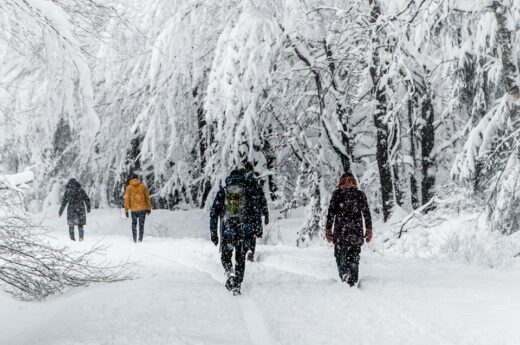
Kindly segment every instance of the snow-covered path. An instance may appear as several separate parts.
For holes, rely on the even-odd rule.
[[[223,286],[224,280],[217,250],[202,234],[201,228],[193,238],[161,237],[146,237],[144,243],[136,245],[130,241],[129,232],[104,236],[93,230],[84,243],[74,243],[79,248],[85,248],[100,240],[111,245],[108,251],[111,260],[132,260],[139,277],[132,281],[73,290],[42,303],[22,303],[0,293],[0,345],[37,344],[41,345],[156,344],[298,344],[520,344],[520,273],[515,271],[490,270],[453,263],[436,263],[415,259],[405,259],[386,256],[365,250],[362,260],[362,288],[351,289],[338,282],[331,248],[323,247],[300,249],[289,246],[259,246],[257,262],[247,265],[243,296],[233,297]],[[61,231],[56,241],[67,241]],[[206,223],[201,219],[198,227]]]

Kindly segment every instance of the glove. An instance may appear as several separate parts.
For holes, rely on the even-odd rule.
[[[151,213],[151,210],[147,210],[146,213],[148,215],[152,214]]]
[[[219,242],[218,235],[214,234],[214,236],[212,233],[211,237],[211,241],[216,245],[214,246],[217,246]]]
[[[257,239],[258,238],[262,238],[263,234],[263,231],[257,231],[256,234]]]
[[[129,214],[128,211],[125,211],[125,214],[127,218],[129,218]]]
[[[264,216],[264,224],[267,225],[269,224],[269,216],[265,215],[267,216]]]
[[[87,213],[90,213],[91,211],[91,209],[87,209]]]
[[[373,233],[372,229],[367,229],[365,236],[366,240],[367,244],[368,243],[372,240],[373,234]]]
[[[330,229],[326,229],[325,232],[325,237],[328,242],[331,243],[333,242],[333,234],[331,230]]]

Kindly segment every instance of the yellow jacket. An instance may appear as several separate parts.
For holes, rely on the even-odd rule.
[[[128,212],[129,209],[135,212],[140,211],[151,210],[152,207],[149,192],[145,185],[140,182],[139,180],[134,178],[135,179],[131,179],[129,184],[126,188],[124,198],[125,202],[124,204],[125,212]]]

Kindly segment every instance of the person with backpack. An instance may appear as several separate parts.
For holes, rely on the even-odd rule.
[[[84,235],[84,227],[86,224],[86,213],[90,213],[91,209],[90,200],[80,183],[76,179],[72,178],[67,182],[66,188],[59,212],[60,218],[68,204],[67,213],[67,221],[69,228],[69,233],[71,241],[75,241],[75,226],[78,226],[79,241],[83,241]]]
[[[246,259],[251,262],[253,262],[256,248],[256,244],[257,238],[262,238],[263,232],[262,215],[264,218],[264,224],[268,226],[269,220],[269,212],[266,197],[262,187],[259,183],[257,174],[254,170],[254,165],[248,162],[244,166],[244,172],[246,183],[251,191],[252,193],[252,200],[254,209],[251,226],[247,228],[251,230],[251,232],[245,234],[244,242],[246,254]]]
[[[219,243],[218,229],[220,228],[220,241],[221,261],[227,276],[225,287],[235,295],[241,294],[241,286],[244,277],[246,256],[245,248],[244,244],[245,234],[252,232],[251,226],[253,217],[252,193],[245,180],[243,173],[239,170],[233,170],[225,181],[225,186],[218,191],[211,209],[210,216],[210,227],[211,241],[217,246]],[[232,260],[233,252],[235,252],[235,262],[234,273]]]
[[[362,191],[357,188],[357,182],[354,176],[350,173],[344,173],[341,178],[337,189],[333,192],[328,211],[325,232],[326,240],[334,243],[334,253],[336,260],[340,279],[352,287],[358,282],[359,271],[360,251],[365,239],[367,243],[371,241],[373,234],[371,216],[366,196]],[[367,232],[364,235],[363,222]]]
[[[144,225],[146,216],[151,213],[152,206],[149,192],[145,185],[140,182],[137,175],[133,174],[130,179],[125,191],[124,200],[124,204],[125,214],[128,219],[129,215],[129,210],[131,211],[132,225],[133,242],[142,242],[144,234]],[[139,222],[139,236],[137,239],[137,225]]]

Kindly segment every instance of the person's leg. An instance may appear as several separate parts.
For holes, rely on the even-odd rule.
[[[69,235],[71,240],[74,241],[75,241],[75,238],[74,225],[75,224],[72,223],[68,224],[69,228]]]
[[[337,244],[334,247],[334,253],[337,265],[339,276],[341,280],[345,282],[347,278],[349,272],[347,268],[346,256],[346,252],[345,247],[344,247]]]
[[[359,272],[359,267],[361,247],[359,246],[353,246],[348,248],[347,258],[349,271],[350,271],[350,278],[348,282],[351,286],[352,285],[358,282]]]
[[[244,240],[244,251],[247,255],[247,260],[252,261],[254,261],[254,256],[256,241],[256,237],[253,233],[253,235],[247,236]]]
[[[245,270],[246,252],[243,239],[235,241],[235,286],[240,292],[240,288],[243,281]]]
[[[234,247],[233,246],[233,242],[229,239],[225,237],[221,238],[221,262],[225,271],[227,276],[229,277],[233,272],[232,256]]]
[[[83,241],[84,235],[84,229],[83,225],[78,225],[79,239],[79,241]]]
[[[131,214],[132,222],[132,229],[133,241],[136,242],[137,240],[137,227],[138,217],[137,212],[133,212],[132,210]]]
[[[144,234],[144,225],[146,216],[146,212],[144,211],[142,211],[139,216],[139,242],[142,242]]]

